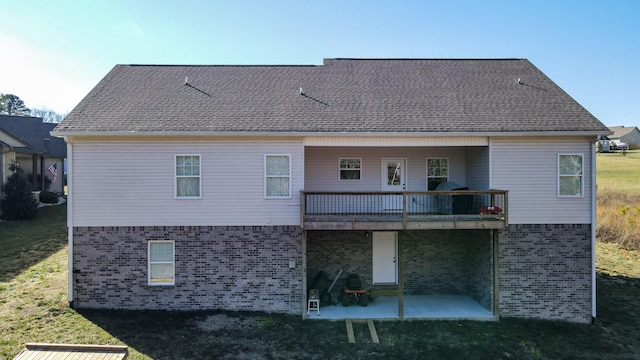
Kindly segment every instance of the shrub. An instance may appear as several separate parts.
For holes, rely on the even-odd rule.
[[[597,209],[596,207],[597,219],[596,234],[598,241],[615,243],[622,248],[630,250],[640,250],[640,205],[640,195],[632,193],[620,192],[606,190],[604,191],[598,191],[597,198]]]
[[[39,199],[41,203],[54,204],[58,203],[59,198],[58,194],[53,192],[46,191],[42,191],[40,194]]]
[[[2,197],[0,201],[0,218],[7,220],[24,220],[33,218],[37,215],[38,209],[38,203],[29,189],[29,185],[27,180],[23,173],[22,169],[16,164],[11,164],[10,169],[13,173],[2,187]]]

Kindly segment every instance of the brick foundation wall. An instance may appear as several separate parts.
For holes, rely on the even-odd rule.
[[[300,228],[296,226],[202,227],[92,227],[74,228],[74,306],[84,308],[193,310],[214,309],[276,312],[300,314],[302,310],[302,237]],[[175,286],[147,286],[147,253],[149,240],[175,240]],[[296,269],[289,270],[289,261],[296,261]]]
[[[500,230],[499,250],[500,316],[564,320],[587,323],[591,321],[591,225],[512,225],[508,229]]]

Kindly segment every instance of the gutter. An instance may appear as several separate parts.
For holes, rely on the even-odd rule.
[[[596,227],[597,223],[596,210],[596,195],[597,190],[596,177],[596,146],[594,141],[592,146],[591,157],[591,230],[591,256],[592,260],[591,269],[592,294],[591,295],[592,299],[591,303],[592,307],[591,311],[592,321],[595,324],[597,314],[596,307],[596,299],[597,301],[596,292]]]
[[[67,174],[67,216],[68,238],[68,301],[71,308],[74,308],[74,259],[73,255],[74,251],[73,244],[73,192],[73,169],[72,165],[73,153],[73,147],[69,140],[65,136],[65,142],[67,142],[67,160],[69,163]],[[63,171],[63,178],[64,176],[64,168]]]

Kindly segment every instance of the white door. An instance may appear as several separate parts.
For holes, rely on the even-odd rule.
[[[382,191],[387,192],[402,192],[406,190],[406,158],[383,158],[381,171],[382,177]],[[384,195],[382,201],[383,211],[402,211],[402,195]]]
[[[397,264],[396,260],[397,254],[397,232],[372,232],[372,250],[373,256],[372,267],[372,280],[373,284],[397,284]]]
[[[406,158],[382,158],[382,191],[394,191],[401,192],[406,190]]]

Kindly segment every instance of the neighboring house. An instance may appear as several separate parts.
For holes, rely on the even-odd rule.
[[[617,144],[622,143],[628,144],[630,149],[640,149],[640,130],[636,127],[614,126],[609,128],[614,133],[609,136],[610,140]]]
[[[526,59],[471,60],[433,59],[326,59],[321,66],[173,66],[117,65],[51,133],[67,139],[69,159],[69,301],[77,308],[198,310],[215,309],[281,312],[306,316],[306,295],[321,270],[331,279],[344,269],[335,289],[340,290],[346,274],[357,273],[378,298],[367,307],[323,306],[320,319],[340,310],[385,318],[481,318],[516,317],[589,322],[595,317],[595,139],[611,132]],[[365,313],[389,300],[393,305],[382,314]],[[466,301],[482,311],[468,313]]]
[[[17,162],[29,180],[34,191],[44,190],[47,183],[51,184],[47,190],[60,193],[64,193],[64,177],[63,172],[66,155],[67,147],[63,139],[51,136],[50,132],[54,129],[57,124],[51,123],[44,123],[42,118],[0,115],[0,183],[4,184],[7,178],[11,176],[10,165]],[[55,182],[53,173],[48,169],[54,164],[57,169]]]

